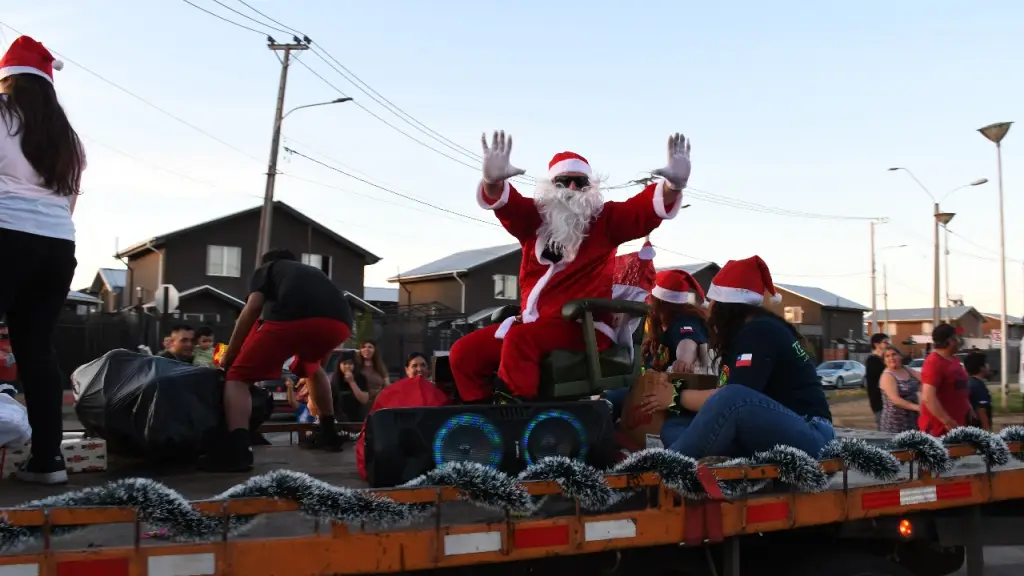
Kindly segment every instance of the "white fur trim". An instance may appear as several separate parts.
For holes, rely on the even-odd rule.
[[[575,158],[570,158],[559,162],[550,167],[548,175],[551,179],[563,174],[570,173],[580,173],[588,176],[592,175],[591,167],[587,163]]]
[[[650,292],[641,287],[623,284],[614,284],[612,291],[612,299],[617,300],[640,302],[645,301]]]
[[[52,83],[53,80],[50,76],[38,69],[30,66],[7,66],[9,67],[0,68],[0,79],[19,74],[33,74],[45,78]]]
[[[501,196],[495,201],[493,203],[489,203],[484,191],[484,180],[478,186],[477,197],[478,205],[485,210],[496,210],[505,206],[508,202],[510,196],[511,186],[507,180],[503,182],[503,187]]]
[[[674,218],[680,210],[682,203],[682,196],[680,192],[671,210],[667,210],[665,203],[665,191],[666,181],[662,179],[656,184],[654,192],[654,209],[657,216],[664,220],[669,220]]]
[[[707,299],[711,301],[725,303],[736,303],[760,306],[764,304],[764,294],[742,288],[724,287],[716,285],[712,283],[707,293]]]
[[[675,304],[697,304],[698,296],[693,292],[682,292],[670,290],[656,285],[651,292],[652,296],[664,301]]]
[[[596,331],[598,331],[605,335],[611,340],[613,344],[617,344],[618,340],[617,335],[615,330],[605,322],[598,321],[594,323]]]
[[[653,260],[656,255],[656,252],[653,245],[645,244],[642,248],[638,253],[638,258],[646,261]]]
[[[503,339],[510,329],[513,324],[515,323],[516,317],[512,316],[505,319],[501,324],[495,334],[496,339]]]

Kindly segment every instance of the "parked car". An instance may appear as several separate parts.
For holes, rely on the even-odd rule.
[[[828,361],[823,363],[817,367],[817,372],[821,380],[823,387],[828,388],[861,387],[865,385],[865,380],[866,370],[864,365],[859,362],[844,360],[842,361]]]
[[[920,370],[923,366],[924,362],[924,358],[913,358],[907,365],[908,367],[916,370]]]

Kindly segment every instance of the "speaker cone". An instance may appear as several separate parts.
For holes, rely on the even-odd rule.
[[[448,462],[474,462],[498,469],[504,457],[504,445],[502,435],[495,425],[481,415],[464,413],[454,416],[446,421],[435,433],[433,445],[434,464],[439,467]]]
[[[561,410],[547,410],[538,415],[526,426],[521,441],[521,450],[528,466],[548,457],[560,456],[581,461],[585,461],[589,448],[585,428],[579,419],[571,413]]]

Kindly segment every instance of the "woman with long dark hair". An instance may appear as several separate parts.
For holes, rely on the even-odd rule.
[[[0,318],[6,317],[13,351],[17,359],[32,431],[31,456],[15,474],[22,481],[51,484],[68,482],[60,446],[62,438],[62,377],[56,361],[53,340],[55,326],[66,299],[77,264],[75,256],[75,229],[72,216],[80,189],[81,176],[86,164],[81,142],[58,101],[53,82],[53,71],[63,67],[44,46],[26,35],[16,39],[0,61],[0,245],[9,259],[0,288]]]
[[[694,410],[696,415],[682,434],[666,443],[666,447],[693,458],[746,456],[780,445],[788,445],[817,457],[824,445],[835,437],[830,410],[813,363],[804,346],[804,340],[795,327],[762,306],[767,291],[777,303],[779,298],[766,265],[758,256],[743,260],[729,261],[715,277],[707,295],[711,303],[709,321],[711,349],[720,360],[719,385],[715,390],[691,390],[667,388],[650,394],[645,400],[649,410],[667,408],[671,411]]]

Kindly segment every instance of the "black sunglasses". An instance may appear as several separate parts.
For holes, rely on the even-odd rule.
[[[590,181],[588,177],[584,176],[558,176],[553,179],[554,184],[568,189],[574,183],[577,189],[582,189],[590,185]]]

